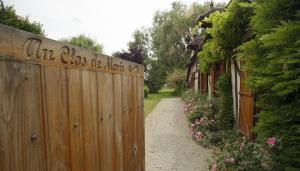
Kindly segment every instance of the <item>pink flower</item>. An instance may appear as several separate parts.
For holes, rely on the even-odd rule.
[[[235,159],[232,157],[228,158],[230,159],[226,159],[224,160],[228,163],[234,164],[235,163]]]
[[[195,124],[191,124],[192,129],[194,126],[195,128]]]
[[[267,139],[266,143],[272,147],[275,146],[276,142],[276,138],[275,137],[271,137]]]
[[[196,140],[199,141],[203,138],[203,135],[201,131],[198,131],[195,135]]]
[[[204,119],[201,117],[200,121],[199,119],[196,119],[195,124],[196,125],[202,125],[204,123]]]
[[[211,171],[217,171],[218,169],[218,167],[216,163],[214,163],[211,168]]]

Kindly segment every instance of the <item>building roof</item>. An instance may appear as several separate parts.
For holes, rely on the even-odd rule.
[[[205,37],[200,37],[199,36],[195,37],[189,44],[188,42],[187,48],[190,49],[195,50],[199,50],[205,42]]]
[[[200,22],[201,21],[206,17],[211,16],[209,15],[217,11],[224,11],[224,8],[219,7],[215,7],[211,6],[209,10],[205,12],[200,15],[199,16],[197,21]]]

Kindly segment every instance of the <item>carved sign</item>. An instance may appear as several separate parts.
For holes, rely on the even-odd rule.
[[[105,55],[101,54],[97,54],[90,50],[78,47],[68,44],[59,42],[26,32],[0,24],[0,60],[15,60],[42,65],[48,65],[69,68],[76,68],[86,70],[98,71],[116,73],[127,74],[139,76],[143,76],[144,72],[143,65],[138,64],[118,58]]]
[[[46,64],[61,65],[67,67],[80,67],[95,70],[109,71],[121,73],[135,73],[139,75],[141,74],[141,70],[140,65],[128,62],[120,59],[93,53],[83,53],[75,48],[74,46],[70,45],[64,45],[61,43],[59,43],[60,47],[59,48],[51,46],[46,43],[43,43],[43,39],[33,38],[29,38],[25,41],[24,48],[24,55],[28,58],[32,59],[36,63]]]

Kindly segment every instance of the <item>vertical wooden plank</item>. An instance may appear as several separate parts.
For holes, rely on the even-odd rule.
[[[67,79],[68,99],[69,121],[70,141],[71,161],[71,165],[72,171],[77,171],[84,170],[83,166],[83,147],[82,149],[83,144],[82,123],[82,117],[81,119],[83,109],[82,108],[82,83],[81,72],[80,70],[72,69],[68,69],[67,72]]]
[[[135,169],[136,171],[140,171],[141,169],[141,165],[139,159],[139,150],[140,152],[139,145],[139,130],[138,110],[139,112],[138,106],[139,108],[138,101],[138,92],[137,81],[137,77],[135,76],[133,76],[133,95],[133,114],[134,120],[133,118],[134,132],[134,153]]]
[[[85,164],[84,170],[99,170],[99,148],[98,150],[99,145],[98,140],[98,124],[97,91],[97,76],[96,72],[90,71],[82,71],[82,79],[83,101],[83,124],[84,146],[84,166]]]
[[[122,75],[121,81],[122,91],[122,115],[123,120],[122,122],[123,128],[122,132],[123,142],[123,149],[124,155],[123,159],[124,167],[123,165],[125,171],[129,170],[130,153],[130,149],[128,147],[130,146],[129,141],[129,124],[128,99],[128,76],[126,75]]]
[[[133,93],[132,76],[126,75],[122,75],[122,88],[123,118],[123,137],[124,143],[123,141],[124,157],[124,170],[133,171],[134,169],[134,127],[133,120],[134,122],[133,107]]]
[[[143,90],[142,88],[143,84],[143,80],[140,78],[142,77],[137,77],[137,90],[136,88],[137,94],[137,133],[137,138],[138,150],[137,155],[138,169],[139,171],[143,171],[144,169],[144,130],[144,126],[143,105]]]
[[[123,149],[123,134],[122,136],[123,130],[123,124],[122,105],[122,82],[121,78],[122,78],[120,74],[113,74],[113,104],[114,102],[113,106],[115,131],[115,154],[116,170],[118,171],[122,171],[124,170],[123,163],[123,154],[124,156]]]
[[[22,122],[24,123],[24,127],[21,127],[22,131],[22,135],[23,135],[21,143],[23,144],[22,151],[24,159],[23,159],[25,167],[24,170],[33,171],[46,170],[45,152],[45,148],[44,143],[45,143],[43,126],[43,113],[42,109],[41,86],[41,79],[40,66],[36,65],[28,64],[24,64],[25,68],[25,77],[23,89],[22,91],[24,92],[23,99],[24,110],[20,110],[22,111],[18,116],[22,118]]]
[[[63,171],[71,170],[70,153],[69,125],[67,106],[66,81],[66,70],[58,67],[46,66],[44,69],[44,84],[43,82],[44,90],[44,109],[46,116],[45,120],[47,123],[46,129],[47,135],[46,139],[47,159],[47,170],[52,171],[64,170]]]
[[[0,61],[0,97],[1,95],[0,104],[0,170],[6,171],[11,170],[34,170],[32,171],[41,170],[45,170],[45,158],[44,139],[42,123],[42,115],[40,90],[40,79],[39,66],[30,64],[23,64],[18,62],[4,61]]]
[[[141,171],[145,171],[145,138],[144,121],[144,81],[143,77],[140,77],[139,75],[137,84],[138,88],[138,102],[139,108],[138,106],[139,111],[138,116],[139,124],[138,128],[139,132],[139,146],[140,152],[139,159],[141,166]]]
[[[113,90],[112,73],[98,73],[98,85],[101,85],[101,87],[98,87],[98,96],[99,100],[98,100],[100,111],[100,145],[100,160],[101,162],[100,167],[102,171],[108,171],[115,170],[114,151],[114,127],[113,106],[113,98],[112,94]]]

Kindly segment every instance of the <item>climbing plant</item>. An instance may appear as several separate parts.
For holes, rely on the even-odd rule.
[[[224,12],[216,12],[210,15],[210,17],[206,18],[206,22],[212,23],[213,27],[206,30],[206,31],[213,39],[208,40],[204,46],[202,51],[200,51],[198,55],[200,59],[200,67],[204,71],[209,71],[212,64],[219,62],[222,60],[229,61],[234,58],[235,51],[238,46],[243,42],[243,36],[247,31],[250,22],[250,18],[253,14],[253,7],[245,0],[233,0],[228,7]]]

